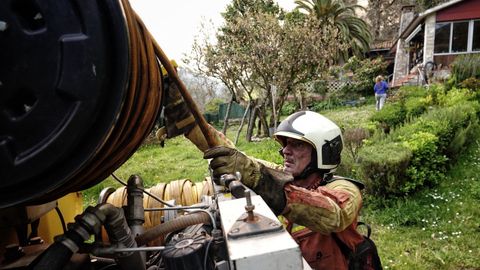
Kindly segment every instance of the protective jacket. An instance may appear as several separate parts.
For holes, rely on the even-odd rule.
[[[312,174],[306,179],[298,180],[286,185],[284,189],[287,197],[287,206],[284,215],[288,221],[287,229],[299,245],[303,256],[313,269],[348,269],[347,260],[332,235],[334,234],[353,251],[356,245],[363,241],[363,237],[356,231],[357,217],[362,204],[360,189],[353,183],[346,180],[324,181],[316,174]]]

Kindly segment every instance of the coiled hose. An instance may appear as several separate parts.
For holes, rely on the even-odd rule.
[[[98,183],[106,178],[126,161],[135,152],[152,130],[160,108],[163,90],[160,63],[165,67],[171,80],[176,84],[185,102],[189,108],[209,146],[212,147],[216,145],[212,131],[208,128],[208,124],[188,92],[186,87],[180,79],[169,59],[152,36],[140,18],[131,7],[128,0],[121,0],[126,19],[129,37],[129,49],[130,61],[128,89],[124,103],[117,122],[112,129],[110,135],[90,161],[66,184],[58,190],[62,196],[70,192],[86,189]]]

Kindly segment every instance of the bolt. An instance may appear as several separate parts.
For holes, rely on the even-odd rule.
[[[8,28],[8,24],[6,22],[2,21],[0,21],[0,31],[2,31],[2,32],[6,30]]]
[[[245,193],[246,203],[245,210],[246,210],[248,215],[247,217],[247,221],[254,221],[255,219],[253,211],[255,207],[252,203],[251,199],[251,195],[249,190],[245,190],[244,195]]]
[[[244,192],[246,199],[247,206],[252,206],[251,195],[249,190],[245,190]]]

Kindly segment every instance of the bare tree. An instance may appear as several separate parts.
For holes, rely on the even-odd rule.
[[[221,86],[220,82],[209,77],[207,77],[201,74],[192,73],[186,69],[179,67],[178,72],[180,77],[187,87],[192,97],[201,111],[205,111],[205,105],[211,100],[216,97],[220,97],[225,96],[224,90]]]

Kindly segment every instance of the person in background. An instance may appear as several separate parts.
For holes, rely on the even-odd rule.
[[[211,148],[205,151],[204,158],[211,159],[210,166],[214,178],[218,178],[225,174],[241,173],[241,181],[262,197],[276,215],[282,215],[287,221],[287,229],[299,245],[303,256],[313,269],[348,269],[348,262],[346,257],[342,252],[339,240],[354,251],[356,245],[363,241],[363,237],[356,231],[357,220],[362,204],[361,191],[363,184],[355,180],[334,176],[333,173],[340,163],[343,144],[341,130],[337,125],[325,117],[317,113],[309,111],[295,112],[280,123],[274,135],[275,139],[279,142],[282,148],[280,152],[284,159],[283,167],[271,167],[259,160],[245,155],[236,149],[222,146]]]
[[[388,84],[384,81],[383,77],[379,75],[379,76],[376,77],[375,82],[376,80],[374,87],[375,96],[376,104],[376,110],[378,111],[382,109],[385,103],[385,101],[387,96]]]

